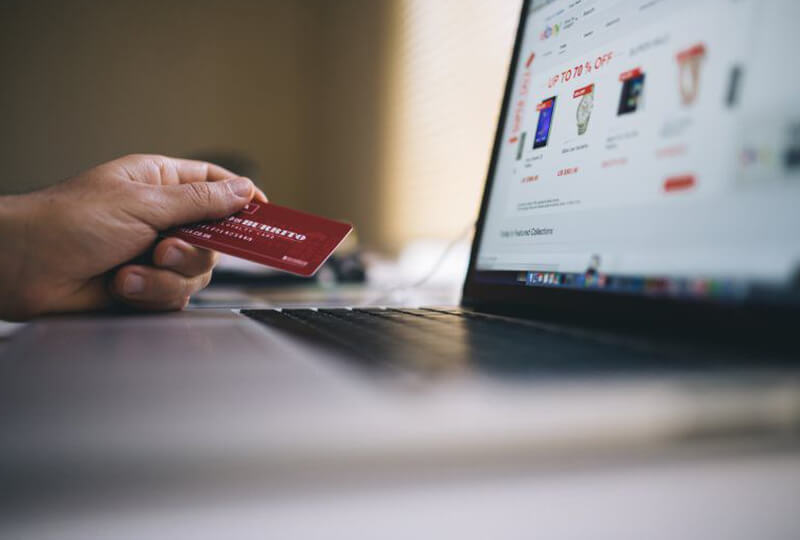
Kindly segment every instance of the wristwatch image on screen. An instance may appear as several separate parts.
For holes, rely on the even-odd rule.
[[[582,96],[579,102],[576,113],[578,135],[582,135],[586,133],[593,108],[594,100],[594,90],[593,88]]]
[[[705,46],[701,43],[690,48],[678,53],[677,58],[679,69],[679,87],[682,104],[687,106],[693,104],[697,97],[699,90],[700,71],[706,52]]]

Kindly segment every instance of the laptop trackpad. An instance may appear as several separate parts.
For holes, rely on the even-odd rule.
[[[356,377],[349,377],[343,364],[319,360],[320,353],[306,348],[283,335],[265,328],[236,313],[220,310],[198,310],[172,314],[137,316],[87,316],[55,318],[33,323],[14,339],[4,357],[4,369],[13,369],[13,388],[2,388],[4,402],[12,396],[30,406],[39,402],[49,408],[58,401],[70,407],[118,408],[122,411],[149,409],[179,403],[183,405],[197,403],[201,408],[219,400],[229,403],[256,400],[262,407],[274,402],[301,401],[306,404],[317,399],[328,403],[337,396],[352,396],[355,388],[361,387]]]

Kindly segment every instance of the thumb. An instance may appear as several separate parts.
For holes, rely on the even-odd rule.
[[[245,206],[252,198],[255,193],[254,184],[248,179],[241,176],[224,181],[210,182],[200,182],[163,186],[159,187],[157,210],[151,214],[150,224],[158,230],[164,230],[184,224],[223,218],[233,214]]]

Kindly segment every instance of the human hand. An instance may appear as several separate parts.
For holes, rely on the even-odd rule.
[[[183,224],[226,217],[239,210],[254,197],[265,202],[267,197],[249,181],[215,165],[202,162],[150,155],[131,155],[106,163],[47,189],[24,195],[0,198],[0,242],[4,246],[0,255],[0,319],[20,320],[47,313],[101,310],[120,303],[139,309],[157,311],[183,309],[191,295],[208,285],[218,255],[175,238],[158,240],[158,233]]]

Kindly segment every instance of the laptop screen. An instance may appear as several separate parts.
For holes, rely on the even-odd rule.
[[[800,69],[794,56],[800,48],[800,3],[793,0],[534,0],[527,5],[518,39],[518,57],[512,69],[510,87],[485,209],[474,274],[476,282],[532,287],[585,289],[599,292],[708,298],[734,302],[756,296],[769,302],[800,303]]]

